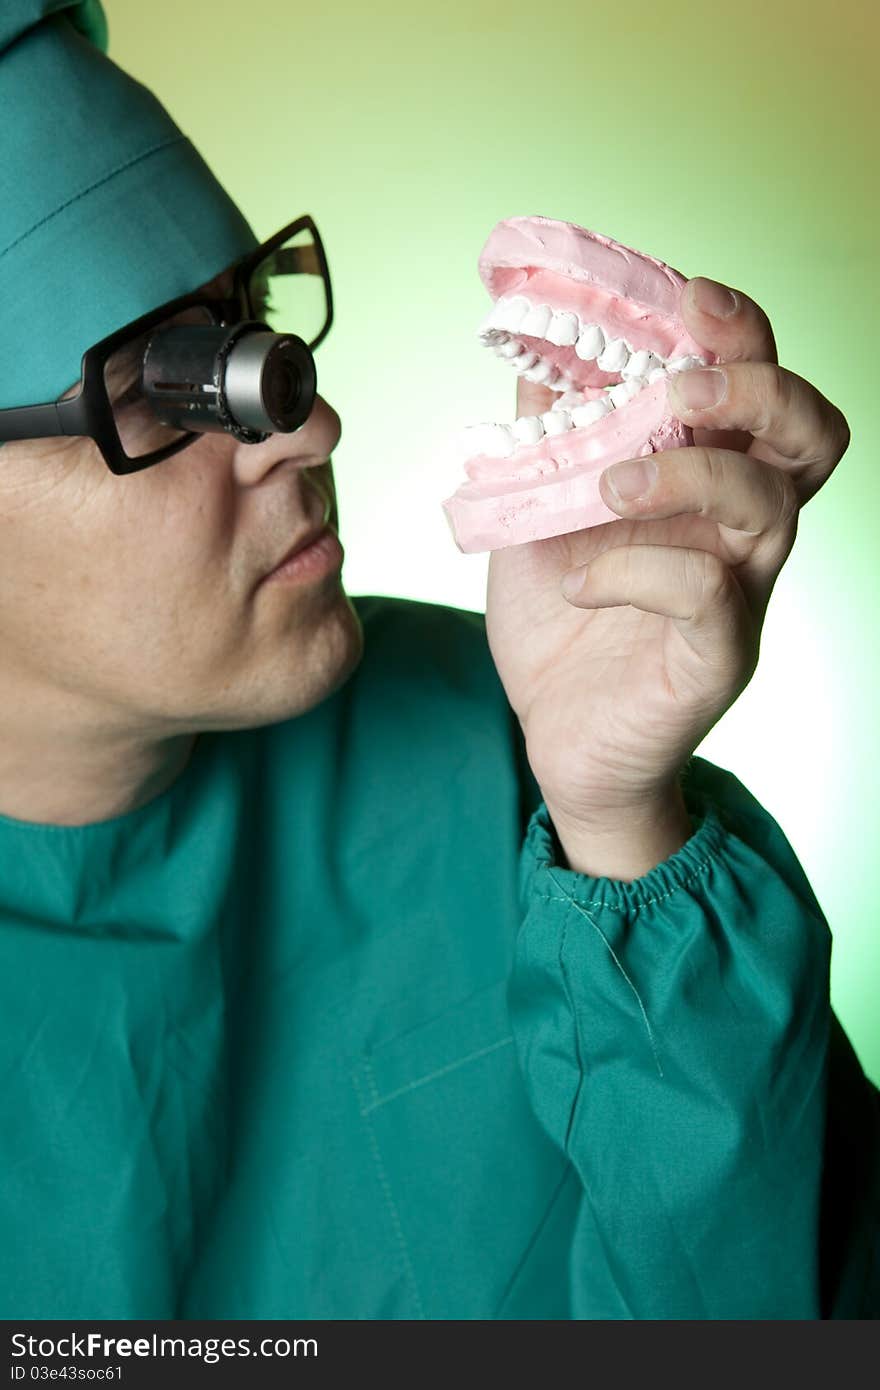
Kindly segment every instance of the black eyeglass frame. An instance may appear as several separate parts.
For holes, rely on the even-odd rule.
[[[0,442],[67,435],[89,437],[97,444],[109,469],[117,476],[141,471],[182,450],[202,436],[202,431],[189,431],[159,451],[131,460],[126,454],[121,443],[105,381],[105,364],[110,355],[129,339],[137,338],[152,326],[190,307],[207,307],[216,325],[230,326],[256,318],[250,294],[250,280],[254,270],[268,254],[301,230],[308,229],[314,239],[317,267],[306,267],[304,273],[322,274],[326,299],[326,319],[320,332],[307,345],[313,352],[327,336],[333,322],[333,302],[330,275],[322,240],[312,217],[306,213],[294,220],[235,264],[232,299],[219,299],[199,290],[165,303],[94,344],[82,355],[80,391],[73,397],[33,405],[0,410]],[[296,326],[290,325],[289,331],[295,334]]]

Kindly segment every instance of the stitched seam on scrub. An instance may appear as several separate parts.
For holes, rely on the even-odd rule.
[[[415,1080],[399,1087],[387,1094],[380,1097],[377,1090],[371,1064],[368,1060],[365,1064],[370,1068],[370,1075],[373,1082],[373,1099],[361,1113],[364,1118],[371,1112],[404,1094],[412,1091],[443,1075],[451,1072],[469,1062],[514,1042],[511,1034],[493,1043],[474,1051]]]
[[[564,1151],[568,1155],[571,1135],[574,1125],[574,1119],[585,1081],[585,1070],[583,1061],[577,1011],[568,972],[564,960],[564,951],[569,919],[567,915],[563,921],[558,954],[558,966],[572,1018],[576,1059],[579,1074],[575,1095],[570,1109],[564,1143]]]
[[[147,150],[127,160],[73,196],[58,208],[45,216],[18,237],[0,253],[0,259],[38,230],[78,201],[129,168],[170,146],[185,141],[188,137],[181,135],[169,137]]]
[[[563,1171],[544,1212],[513,1272],[509,1279],[495,1311],[492,1315],[493,1319],[500,1319],[505,1305],[511,1296],[518,1278],[548,1222],[560,1196],[574,1170],[571,1164],[566,1160],[563,1166]]]
[[[689,887],[705,872],[712,862],[713,855],[707,855],[696,867],[693,872],[681,884],[677,883],[666,892],[646,899],[639,903],[621,905],[603,900],[588,900],[583,906],[601,908],[617,912],[636,914],[644,907],[665,901],[681,889]],[[575,899],[539,892],[535,895],[540,900],[552,902],[569,903],[579,906]],[[539,867],[546,867],[551,879],[550,866],[545,862]],[[553,879],[563,893],[563,886]]]
[[[566,898],[571,906],[575,907],[590,924],[600,936],[616,966],[634,995],[638,1004],[647,1032],[658,1073],[662,1079],[663,1074],[653,1034],[647,1014],[639,992],[614,951],[610,943],[598,924],[582,906],[574,898]],[[553,876],[552,870],[548,870],[548,874],[564,894],[564,889]]]
[[[402,1260],[404,1273],[409,1283],[419,1318],[425,1320],[426,1316],[422,1303],[402,1224],[382,1157],[377,1138],[371,1122],[366,1117],[356,1068],[352,1077],[360,1108],[360,1112],[367,1131],[380,1185],[390,1213],[394,1235],[397,1242]],[[376,1090],[375,1079],[368,1059],[364,1059],[363,1064],[367,1074],[371,1093],[375,1094]]]

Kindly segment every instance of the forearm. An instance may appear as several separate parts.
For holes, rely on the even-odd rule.
[[[546,802],[565,860],[560,866],[584,874],[629,882],[642,876],[677,852],[692,836],[693,828],[680,786],[678,782],[663,799],[632,812],[599,820],[593,825],[572,822]]]

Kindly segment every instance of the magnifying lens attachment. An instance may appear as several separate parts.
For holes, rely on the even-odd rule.
[[[161,329],[150,338],[143,360],[142,379],[144,397],[163,424],[185,431],[227,431],[244,443],[259,443],[275,432],[293,432],[305,423],[312,409],[316,391],[316,371],[313,355],[304,341],[295,335],[274,333],[263,322],[247,321],[232,326],[195,324],[177,325]]]

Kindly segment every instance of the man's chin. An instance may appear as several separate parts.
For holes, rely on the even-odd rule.
[[[360,663],[364,652],[364,636],[361,621],[352,603],[340,584],[338,603],[332,616],[327,621],[332,630],[329,637],[330,651],[320,653],[323,658],[317,676],[317,697],[309,703],[308,708],[312,708],[338,691],[353,675]]]
[[[216,732],[261,727],[301,716],[320,705],[338,691],[354,674],[363,656],[364,638],[360,619],[341,585],[335,600],[312,634],[301,632],[282,641],[269,662],[263,662],[234,686],[229,685],[213,709],[205,711],[205,718],[199,722],[199,732]]]

